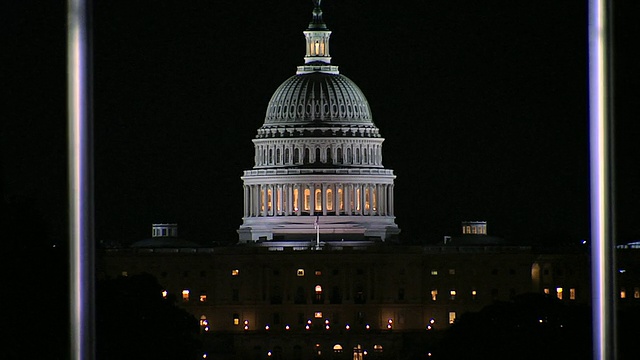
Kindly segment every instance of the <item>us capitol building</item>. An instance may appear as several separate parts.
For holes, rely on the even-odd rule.
[[[394,217],[394,172],[382,165],[382,135],[373,122],[368,102],[359,87],[330,63],[330,32],[323,20],[320,0],[315,0],[310,24],[305,31],[305,63],[278,87],[268,103],[265,119],[253,141],[255,151],[253,168],[243,172],[244,208],[237,246],[201,247],[179,237],[177,224],[152,224],[152,236],[125,248],[101,249],[98,258],[98,276],[109,278],[145,273],[153,274],[164,288],[162,296],[178,298],[179,305],[199,319],[205,357],[219,359],[379,359],[406,356],[406,341],[423,342],[430,332],[448,328],[463,313],[481,309],[497,300],[507,301],[523,293],[544,293],[568,303],[590,303],[588,251],[548,252],[525,246],[515,246],[488,234],[486,221],[462,221],[460,234],[445,238],[441,245],[409,246],[398,241],[399,230]],[[619,281],[621,299],[640,302],[640,283],[627,273],[629,282]]]

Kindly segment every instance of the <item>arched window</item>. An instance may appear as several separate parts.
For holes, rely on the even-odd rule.
[[[281,163],[282,161],[281,154],[281,150],[278,148],[276,151],[276,163]]]
[[[293,190],[293,211],[299,211],[299,190],[296,186]]]
[[[334,211],[333,190],[331,186],[327,188],[326,193],[326,207],[327,211]]]
[[[343,162],[343,153],[341,148],[338,148],[337,151],[337,159],[336,159],[338,164],[342,164]]]
[[[268,162],[269,164],[273,164],[273,149],[269,149],[269,157]]]
[[[290,160],[290,149],[286,148],[288,149],[285,149],[284,156],[285,156],[284,160],[284,164],[289,164]]]
[[[316,285],[315,287],[315,291],[314,304],[320,304],[324,302],[324,299],[322,287],[321,285]]]
[[[333,347],[334,354],[335,353],[342,353],[343,351],[343,347],[339,344],[335,344]]]
[[[270,213],[272,211],[273,207],[273,195],[272,190],[270,187],[267,191],[267,211]]]
[[[315,151],[315,162],[317,163],[321,162],[321,150],[320,148],[316,148]]]
[[[294,158],[293,160],[294,164],[298,164],[300,160],[300,153],[299,155],[300,150],[297,148],[295,148],[294,151]]]
[[[310,211],[310,201],[311,193],[310,189],[306,188],[305,190],[304,188],[304,203],[303,210],[306,211]]]
[[[332,152],[331,148],[327,148],[326,151],[326,163],[331,164],[333,163],[332,156]]]
[[[352,164],[353,161],[352,156],[352,150],[351,148],[347,148],[347,164]]]
[[[337,189],[338,195],[338,209],[340,212],[344,212],[345,208],[344,207],[344,192],[342,187],[340,187]]]
[[[322,193],[321,189],[317,188],[315,190],[315,211],[322,211]]]

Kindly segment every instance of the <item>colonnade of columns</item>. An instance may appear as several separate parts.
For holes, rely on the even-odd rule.
[[[381,148],[380,144],[373,144],[357,143],[345,145],[302,146],[291,143],[270,143],[263,145],[257,145],[255,148],[255,166],[291,165],[298,165],[319,162],[323,163],[352,165],[381,165],[382,160],[381,155]]]
[[[262,184],[244,185],[244,217],[294,216],[313,215],[356,215],[379,216],[393,216],[393,184],[349,183],[328,184],[324,183],[285,183],[283,184]]]

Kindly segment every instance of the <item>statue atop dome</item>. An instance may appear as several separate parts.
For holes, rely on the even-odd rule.
[[[322,18],[322,14],[323,14],[322,10],[320,6],[321,0],[313,0],[314,5],[313,14],[313,18],[309,25],[309,30],[320,29],[327,29],[327,27]]]

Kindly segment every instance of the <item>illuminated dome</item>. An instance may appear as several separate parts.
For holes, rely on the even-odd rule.
[[[306,41],[305,65],[298,66],[296,74],[283,82],[274,92],[268,105],[264,122],[254,138],[254,167],[243,172],[244,207],[243,222],[238,231],[240,243],[262,244],[276,249],[287,246],[302,248],[311,242],[317,247],[332,243],[346,246],[395,239],[401,230],[395,224],[393,191],[395,175],[382,165],[382,144],[384,140],[373,122],[369,105],[363,93],[354,82],[339,73],[338,66],[332,65],[329,53],[329,38],[331,34],[322,19],[320,0],[314,0],[313,19],[304,33]]]
[[[266,127],[277,125],[282,126],[354,125],[365,126],[373,126],[370,108],[364,95],[357,85],[344,75],[321,72],[314,72],[295,75],[286,80],[274,93],[268,105],[264,125]]]

